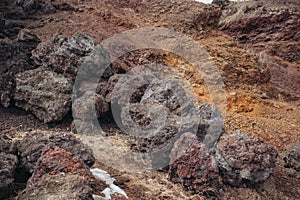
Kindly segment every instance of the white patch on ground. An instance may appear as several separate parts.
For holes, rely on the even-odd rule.
[[[115,179],[110,176],[107,172],[103,170],[98,168],[93,168],[95,169],[90,169],[91,173],[95,176],[94,177],[103,181],[108,185],[110,186],[106,188],[101,192],[105,195],[105,198],[101,197],[97,195],[93,195],[93,198],[96,200],[104,199],[107,200],[111,200],[111,195],[115,194],[116,193],[120,194],[127,198],[129,198],[128,197],[124,190],[123,190],[119,187],[114,184]]]

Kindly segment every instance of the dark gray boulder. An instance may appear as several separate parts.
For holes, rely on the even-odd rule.
[[[284,161],[285,162],[284,166],[290,168],[292,168],[297,171],[300,171],[300,142],[296,142],[296,143],[289,144],[286,146],[285,147],[280,155],[280,156]]]
[[[275,165],[277,155],[277,151],[272,147],[265,143],[255,136],[250,136],[240,131],[235,131],[230,134],[224,134],[221,138],[216,147],[216,152],[215,157],[219,163],[220,170],[224,181],[229,184],[235,186],[243,186],[246,184],[254,184],[262,182],[269,178],[273,172]]]
[[[16,84],[15,95],[14,94],[15,105],[31,112],[38,117],[41,121],[46,122],[59,121],[70,111],[71,105],[72,84],[71,80],[46,68],[41,67],[36,69],[26,71],[17,75],[15,80]]]

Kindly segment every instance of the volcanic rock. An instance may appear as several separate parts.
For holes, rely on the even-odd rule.
[[[9,197],[13,192],[14,172],[16,168],[18,163],[18,159],[16,155],[11,154],[7,153],[1,151],[0,154],[0,199],[4,199]]]
[[[0,134],[0,152],[12,154],[16,154],[17,150],[16,149],[16,143],[7,136],[3,134]]]
[[[72,108],[74,121],[73,122],[76,127],[75,126],[73,132],[86,133],[94,133],[98,131],[96,127],[95,123],[97,123],[97,119],[103,115],[103,113],[104,113],[110,110],[110,106],[109,105],[106,101],[103,96],[96,94],[95,93],[91,91],[86,91],[80,98],[76,98],[73,102]]]
[[[71,99],[72,87],[71,80],[65,77],[47,69],[41,67],[36,69],[27,71],[16,75],[16,86],[14,99],[16,103],[16,106],[21,107],[32,112],[34,114],[41,120],[45,122],[49,122],[61,120],[65,115],[69,112],[71,104]]]
[[[296,170],[296,171],[300,171],[300,144],[299,142],[297,143],[293,143],[286,146],[280,155],[280,157],[284,160],[285,164],[285,167],[292,168]]]
[[[80,33],[71,38],[69,38],[59,35],[54,36],[54,38],[48,42],[41,43],[32,53],[32,58],[36,66],[43,66],[51,69],[55,72],[63,75],[67,78],[70,78],[71,80],[75,80],[76,75],[79,68],[84,60],[84,56],[85,57],[91,54],[94,49],[96,45],[94,40],[88,36]]]
[[[240,131],[235,131],[230,134],[226,134],[222,136],[216,147],[216,153],[215,157],[219,163],[220,170],[223,177],[223,180],[231,185],[240,187],[246,184],[253,184],[262,182],[269,178],[272,173],[275,166],[276,159],[277,155],[277,151],[272,147],[266,144],[257,137],[255,136],[250,136]]]
[[[27,188],[14,199],[19,200],[24,200],[22,199],[34,200],[57,199],[69,199],[80,200],[84,199],[89,200],[93,200],[92,195],[93,190],[91,188],[85,178],[79,175],[69,174],[66,175],[62,174],[52,175],[46,174],[40,179],[38,183],[31,187]]]
[[[92,166],[95,161],[93,154],[92,149],[87,146],[83,144],[72,135],[68,134],[60,133],[47,134],[37,133],[32,133],[34,134],[29,134],[25,136],[23,140],[20,141],[17,145],[18,152],[20,157],[20,165],[30,172],[32,172],[37,161],[40,157],[43,151],[46,146],[54,147],[55,146],[60,147],[73,154],[74,157],[79,159],[85,162],[88,166]]]
[[[9,106],[11,101],[13,97],[15,84],[14,80],[14,76],[18,73],[22,72],[26,70],[33,69],[31,62],[30,55],[31,57],[31,51],[37,46],[40,41],[36,36],[28,30],[24,29],[19,32],[19,33],[16,39],[12,40],[8,38],[0,39],[0,47],[1,45],[0,52],[1,56],[0,61],[1,68],[0,69],[0,90],[1,104],[7,107]]]
[[[177,183],[181,183],[186,188],[193,191],[198,193],[202,193],[211,195],[217,193],[218,177],[218,171],[219,173],[218,165],[216,161],[210,154],[208,150],[205,145],[198,140],[197,136],[191,133],[184,133],[174,145],[170,155],[171,162],[170,163],[169,174],[169,178],[172,182]]]
[[[72,154],[58,147],[54,148],[49,148],[45,150],[40,158],[37,163],[35,167],[33,175],[29,180],[26,189],[15,199],[47,199],[51,198],[58,199],[93,199],[92,194],[93,190],[89,184],[92,179],[92,175],[87,166],[80,160],[73,157]]]

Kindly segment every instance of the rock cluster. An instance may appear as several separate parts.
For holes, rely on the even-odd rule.
[[[266,144],[254,136],[250,136],[240,131],[236,131],[230,134],[224,134],[220,139],[215,148],[209,151],[204,143],[201,143],[196,135],[189,133],[183,134],[175,144],[170,155],[170,163],[169,176],[170,180],[176,183],[181,183],[189,189],[197,192],[217,194],[219,186],[221,185],[218,178],[222,177],[223,182],[230,185],[238,187],[246,186],[263,182],[267,180],[273,172],[276,163],[277,151],[272,147]]]
[[[52,41],[40,44],[32,53],[32,62],[36,69],[23,72],[15,75],[15,91],[14,98],[16,105],[34,113],[41,121],[47,122],[60,121],[71,109],[71,99],[74,80],[84,57],[90,54],[96,44],[92,39],[87,36],[79,34],[70,39],[60,36],[56,36]]]
[[[5,199],[11,196],[16,190],[16,185],[24,184],[32,173],[34,173],[27,183],[27,187],[25,191],[20,194],[16,199],[44,199],[53,193],[59,197],[59,195],[66,195],[66,197],[74,197],[74,199],[91,199],[92,192],[90,185],[92,182],[92,176],[88,167],[93,165],[95,160],[91,149],[76,139],[73,135],[61,133],[41,134],[43,133],[33,133],[25,136],[22,140],[16,141],[12,140],[4,134],[0,136],[0,198]]]

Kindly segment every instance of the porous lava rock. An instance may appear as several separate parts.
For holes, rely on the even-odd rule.
[[[0,199],[5,199],[9,197],[14,191],[13,183],[14,181],[14,172],[16,168],[18,163],[18,159],[16,155],[11,154],[7,153],[1,151],[0,154]]]
[[[59,147],[55,147],[53,148],[49,148],[45,150],[35,166],[33,175],[28,181],[26,189],[18,195],[16,199],[76,199],[93,199],[92,196],[93,191],[90,184],[92,179],[92,175],[87,166],[81,160],[74,158],[72,154]]]
[[[196,135],[191,133],[185,133],[176,141],[170,155],[169,180],[175,183],[181,183],[186,188],[195,192],[204,194],[215,195],[217,192],[219,172],[218,164],[214,158],[214,157],[210,155],[209,151],[205,145],[199,141]]]
[[[0,134],[0,152],[12,154],[16,154],[17,150],[16,149],[16,142],[14,141],[6,135],[4,134]]]
[[[26,71],[17,75],[16,76],[16,86],[14,98],[16,106],[24,108],[26,110],[31,111],[35,115],[42,121],[48,123],[46,122],[58,121],[62,119],[70,110],[71,104],[72,84],[70,79],[66,78],[62,75],[56,73],[50,70],[41,67],[36,69]]]
[[[36,49],[32,53],[32,58],[36,66],[43,66],[50,69],[59,74],[63,74],[66,78],[70,78],[71,80],[75,80],[77,72],[84,60],[86,56],[90,55],[94,49],[96,45],[96,43],[93,39],[86,35],[81,33],[77,33],[74,37],[68,38],[61,35],[55,35],[52,40],[39,44]]]
[[[32,133],[25,136],[24,139],[18,142],[17,147],[20,158],[20,166],[26,169],[27,171],[32,172],[45,147],[49,146],[54,148],[55,146],[60,147],[71,153],[74,157],[79,159],[85,162],[87,166],[91,166],[94,164],[95,160],[92,149],[86,145],[82,143],[72,135],[67,133],[52,133],[48,134],[38,133]]]
[[[1,45],[0,52],[1,56],[0,61],[1,68],[0,69],[0,98],[2,106],[8,107],[11,103],[14,93],[15,85],[14,76],[17,74],[26,70],[33,69],[32,62],[30,58],[32,50],[37,46],[40,41],[38,37],[34,34],[28,30],[22,29],[18,34],[16,39],[9,39],[7,36],[0,40],[0,47]]]
[[[275,165],[277,155],[277,151],[272,147],[265,143],[255,136],[250,136],[238,130],[228,134],[224,134],[220,139],[216,147],[215,157],[219,163],[219,167],[224,181],[230,185],[240,187],[249,184],[255,184],[260,183],[268,179],[273,172]]]
[[[297,171],[300,171],[300,142],[295,142],[297,143],[288,144],[284,149],[280,155],[280,157],[284,160],[285,164],[285,167],[292,168]]]

